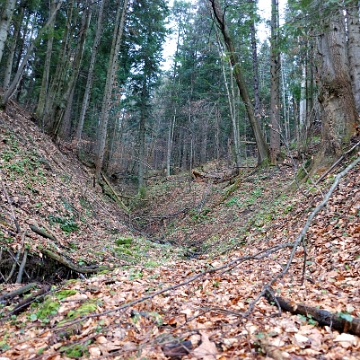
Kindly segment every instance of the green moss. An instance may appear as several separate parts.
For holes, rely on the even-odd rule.
[[[59,291],[54,295],[56,296],[58,300],[62,300],[70,296],[72,296],[78,293],[77,292],[76,290],[61,290],[63,291]]]
[[[131,256],[136,256],[131,250],[126,248],[123,246],[119,247],[117,247],[116,246],[115,251],[120,254],[125,254]]]
[[[133,240],[132,238],[120,238],[116,240],[115,239],[115,244],[119,246],[119,245],[130,244],[134,241]]]
[[[88,301],[90,302],[86,302],[78,308],[79,309],[69,311],[67,317],[71,319],[83,316],[96,311],[97,307],[97,304],[92,301]]]
[[[60,303],[57,301],[52,300],[54,299],[47,299],[41,306],[39,310],[36,313],[37,319],[42,320],[46,319],[47,318],[52,315],[56,315],[57,313],[58,308],[60,307]]]

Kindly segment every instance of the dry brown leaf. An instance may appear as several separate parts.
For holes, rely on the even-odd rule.
[[[208,360],[216,360],[217,350],[215,343],[211,342],[209,339],[208,335],[204,332],[200,332],[201,336],[201,340],[202,342],[200,346],[196,348],[193,352],[193,354],[197,359]]]

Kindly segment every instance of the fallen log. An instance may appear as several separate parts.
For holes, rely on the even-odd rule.
[[[2,294],[0,297],[0,303],[3,303],[5,300],[5,302],[19,295],[21,295],[31,290],[37,286],[37,284],[35,283],[30,283],[18,289],[7,293]]]
[[[13,315],[17,315],[27,309],[28,306],[35,301],[40,300],[38,299],[42,297],[46,294],[51,290],[51,285],[47,284],[40,289],[36,292],[28,297],[20,301],[18,304],[10,313],[6,315],[8,317]]]
[[[360,336],[360,319],[352,317],[347,314],[345,316],[340,314],[335,314],[328,311],[304,305],[297,304],[281,297],[274,297],[269,294],[266,297],[269,303],[279,306],[282,310],[290,312],[293,314],[297,314],[306,316],[317,321],[319,325],[324,326],[328,326],[340,332],[350,333],[355,335]]]
[[[44,248],[42,249],[41,250],[42,254],[64,265],[70,269],[76,272],[84,274],[89,273],[96,273],[100,271],[106,270],[110,269],[104,266],[90,266],[82,267],[75,264],[71,261],[67,259],[62,255],[54,252],[50,250]]]

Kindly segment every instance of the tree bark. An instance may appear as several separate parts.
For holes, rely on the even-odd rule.
[[[0,19],[0,62],[1,62],[6,41],[7,40],[8,32],[14,9],[16,1],[17,0],[7,0],[4,5],[3,11],[2,11]]]
[[[21,25],[20,25],[24,15],[24,7],[21,7],[21,8],[18,15],[19,21],[14,21],[14,29],[8,56],[5,72],[4,81],[3,86],[5,90],[9,87],[11,79],[12,72],[13,70],[13,66],[15,55],[15,53],[17,42],[19,38]]]
[[[254,108],[252,104],[248,90],[234,45],[227,26],[225,22],[225,15],[221,8],[218,0],[210,0],[215,18],[224,38],[225,45],[229,54],[234,76],[240,92],[241,97],[245,105],[251,127],[253,131],[258,149],[258,163],[260,164],[269,158],[269,150],[267,145],[265,142],[260,126],[255,116]]]
[[[112,90],[114,85],[118,63],[118,56],[124,28],[126,12],[127,12],[128,0],[119,0],[114,31],[113,41],[112,44],[109,62],[105,90],[103,100],[97,146],[97,151],[95,164],[96,168],[96,176],[99,180],[103,164],[107,133],[107,128],[109,117],[109,111],[111,104]],[[120,6],[122,1],[122,7]]]
[[[54,38],[53,32],[55,21],[51,21],[53,22],[49,25],[49,30],[47,42],[47,47],[45,57],[45,61],[40,92],[36,110],[35,112],[37,117],[40,119],[43,119],[44,112],[47,96],[50,78],[50,64],[53,46],[53,42]],[[56,8],[56,0],[52,0],[50,4],[50,16]]]
[[[101,0],[99,10],[97,15],[98,17],[97,27],[94,42],[91,53],[91,57],[90,64],[88,72],[87,81],[80,114],[77,128],[75,137],[79,142],[81,139],[85,117],[88,108],[90,97],[94,76],[94,72],[96,60],[97,53],[101,38],[102,32],[103,27],[104,7],[106,0]]]
[[[261,102],[259,86],[259,66],[257,50],[256,29],[254,20],[253,22],[252,20],[250,25],[251,41],[252,57],[253,73],[254,89],[254,93],[255,107],[254,105],[255,116],[258,120],[259,124],[261,123]],[[249,0],[250,4],[252,4],[253,9],[256,9],[256,0]]]
[[[322,151],[318,160],[323,160],[332,161],[333,157],[338,157],[342,152],[342,148],[345,143],[349,143],[351,136],[355,129],[358,120],[356,107],[350,80],[346,44],[346,36],[343,12],[339,9],[335,13],[325,18],[323,22],[324,33],[319,36],[317,44],[319,63],[319,102],[322,108]]]
[[[280,135],[281,131],[280,124],[280,71],[281,67],[279,45],[279,9],[278,0],[272,0],[271,3],[271,67],[270,71],[271,73],[271,89],[270,93],[271,103],[271,114],[270,145],[270,157],[272,165],[277,163],[277,158],[280,152]]]
[[[233,87],[232,74],[230,80],[231,89],[231,93],[230,91],[226,74],[225,66],[224,61],[221,54],[223,50],[221,46],[220,40],[217,34],[217,41],[219,57],[220,57],[222,73],[228,101],[229,107],[230,116],[232,125],[232,129],[234,145],[234,152],[235,162],[236,166],[240,166],[240,155],[239,140],[240,140],[239,136],[238,125],[236,116],[235,101],[235,95],[233,89]],[[231,63],[230,66],[231,69]]]
[[[348,33],[348,49],[351,81],[357,112],[360,113],[360,36],[359,13],[359,5],[357,0],[352,0],[347,3],[346,12],[347,17]]]

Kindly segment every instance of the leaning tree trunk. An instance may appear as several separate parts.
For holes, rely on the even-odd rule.
[[[348,46],[349,60],[351,81],[357,112],[360,113],[360,36],[359,13],[359,5],[357,0],[351,0],[347,5],[346,9],[348,29]]]
[[[109,112],[111,104],[112,90],[114,85],[118,63],[119,51],[123,33],[128,2],[128,0],[122,0],[122,8],[120,7],[121,0],[118,1],[118,10],[116,16],[113,39],[109,61],[105,89],[102,106],[100,124],[97,145],[97,150],[95,163],[96,169],[96,176],[99,180],[103,164],[107,133],[107,128],[109,117]]]
[[[272,165],[277,163],[277,158],[280,152],[280,77],[280,71],[281,65],[280,61],[279,38],[279,9],[278,0],[272,0],[271,5],[272,5],[271,26],[271,92],[271,118],[270,141],[270,157]]]
[[[326,160],[330,161],[342,153],[344,144],[348,144],[352,133],[355,129],[357,121],[357,112],[353,95],[349,73],[348,61],[346,45],[346,34],[343,12],[340,9],[332,15],[325,18],[323,25],[324,33],[319,36],[317,41],[319,64],[319,101],[323,112],[322,121],[322,153],[317,157],[318,162],[317,166]]]
[[[212,6],[214,16],[222,33],[227,50],[229,54],[230,60],[233,67],[233,73],[240,92],[241,97],[245,105],[250,124],[255,137],[258,150],[258,163],[260,164],[269,158],[269,150],[264,138],[259,124],[255,116],[254,110],[249,93],[236,51],[225,20],[225,15],[221,8],[218,0],[209,0]]]

